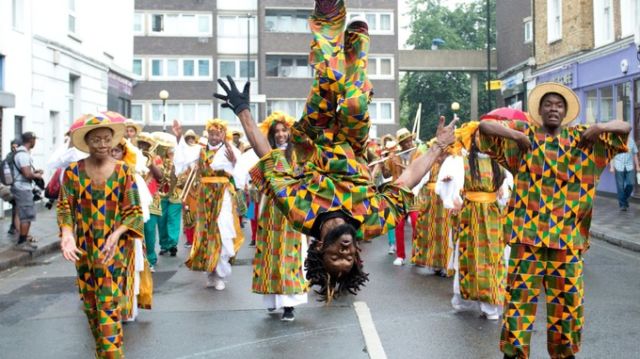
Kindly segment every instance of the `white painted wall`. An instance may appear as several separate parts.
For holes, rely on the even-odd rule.
[[[0,51],[5,57],[5,91],[13,93],[16,97],[16,107],[4,110],[2,149],[6,152],[14,135],[14,116],[24,116],[23,131],[33,131],[40,137],[33,152],[35,166],[44,169],[49,155],[63,143],[63,136],[71,122],[69,107],[69,77],[71,73],[80,77],[76,100],[76,117],[84,113],[103,111],[107,109],[108,72],[109,68],[128,74],[132,70],[133,48],[133,28],[134,0],[93,1],[75,0],[76,32],[70,34],[68,26],[69,0],[22,0],[23,18],[20,32],[13,28],[13,15],[12,0],[0,0]],[[52,112],[57,115],[51,118]]]
[[[253,10],[253,11],[257,10],[257,0],[217,0],[217,8],[220,10]]]

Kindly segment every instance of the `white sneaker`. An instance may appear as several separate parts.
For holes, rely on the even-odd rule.
[[[214,287],[216,290],[220,291],[224,290],[226,286],[224,281],[221,278],[217,278]]]
[[[150,272],[153,273],[155,273],[156,272],[155,267],[156,266],[150,266],[149,269],[150,267]]]
[[[404,259],[399,257],[398,257],[394,260],[393,265],[396,266],[400,266],[404,265]]]
[[[215,287],[217,283],[216,279],[217,277],[215,273],[206,273],[206,287],[209,288]]]
[[[396,252],[395,245],[390,245],[389,247],[388,254],[391,255],[395,253]]]
[[[489,314],[483,313],[483,318],[484,316],[487,320],[496,321],[499,319],[500,315],[498,314]]]

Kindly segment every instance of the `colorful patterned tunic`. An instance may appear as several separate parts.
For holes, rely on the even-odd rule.
[[[532,150],[525,154],[520,152],[515,141],[480,134],[479,150],[488,153],[513,173],[515,186],[508,208],[505,231],[510,242],[557,249],[587,249],[594,195],[600,174],[610,159],[617,154],[626,150],[626,136],[620,136],[610,133],[602,134],[600,138],[592,147],[584,149],[578,147],[582,134],[588,127],[582,125],[562,128],[558,136],[547,135],[542,128],[519,121],[504,121],[503,125],[526,134],[532,142]]]
[[[138,194],[132,171],[127,166],[120,162],[115,165],[114,172],[103,185],[93,183],[85,171],[85,160],[73,163],[65,170],[57,208],[58,226],[71,228],[75,234],[77,247],[84,252],[76,263],[79,291],[90,326],[96,342],[97,355],[102,358],[123,358],[122,343],[121,311],[128,301],[126,293],[131,293],[132,283],[127,283],[126,269],[133,257],[133,238],[142,238],[143,228],[143,221]],[[101,252],[108,236],[122,224],[130,230],[120,237],[114,258],[108,264],[101,264]]]
[[[258,221],[258,232],[256,240],[256,250],[253,265],[253,280],[252,289],[254,293],[265,294],[300,294],[307,292],[307,286],[302,269],[303,264],[301,251],[303,236],[300,232],[295,231],[274,203],[273,199],[265,197]]]
[[[339,13],[327,18],[315,14],[308,20],[314,36],[311,46],[310,63],[315,68],[315,77],[302,117],[292,128],[292,137],[298,159],[305,164],[302,176],[296,176],[281,151],[270,151],[251,171],[252,180],[259,190],[275,200],[275,204],[286,215],[294,229],[318,238],[320,221],[315,221],[324,213],[342,211],[359,229],[359,238],[373,238],[396,226],[396,219],[405,215],[407,211],[406,203],[410,203],[412,195],[408,189],[392,185],[385,186],[382,192],[377,192],[371,180],[365,157],[366,147],[370,125],[368,106],[372,87],[367,78],[366,68],[368,59],[369,36],[360,33],[344,31],[346,14],[344,4],[340,4]]]
[[[502,214],[497,202],[496,193],[499,187],[495,188],[493,182],[492,159],[478,155],[477,163],[480,180],[476,180],[472,177],[467,155],[464,159],[464,199],[463,206],[458,217],[458,224],[454,232],[459,243],[459,267],[460,291],[463,299],[480,301],[491,304],[502,305],[504,300],[506,272],[503,258],[505,245],[503,238],[502,223]],[[478,200],[471,197],[473,193],[485,194],[494,200]]]
[[[216,268],[223,247],[219,217],[223,208],[225,194],[227,191],[231,197],[234,193],[234,187],[230,173],[222,169],[214,170],[211,165],[218,162],[220,157],[224,156],[225,146],[221,146],[217,149],[203,148],[200,153],[198,164],[199,175],[198,202],[196,213],[194,241],[189,257],[186,262],[187,267],[195,271],[213,272]],[[232,226],[233,238],[240,234],[235,231],[237,216],[231,215],[229,218],[230,222],[223,225]]]
[[[416,228],[417,235],[414,238],[412,263],[419,266],[424,266],[439,269],[446,269],[452,252],[449,246],[449,233],[451,226],[451,219],[440,198],[435,192],[435,184],[437,180],[440,169],[440,164],[435,163],[431,169],[428,182],[423,187],[418,198],[423,198],[424,204],[420,207]]]

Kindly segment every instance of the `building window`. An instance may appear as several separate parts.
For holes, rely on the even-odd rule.
[[[586,124],[592,124],[596,123],[598,106],[597,89],[586,91],[586,100],[585,119]]]
[[[287,99],[285,100],[271,100],[267,102],[267,115],[268,115],[276,111],[281,111],[295,118],[297,118],[302,115],[307,100],[301,99]]]
[[[208,14],[189,14],[170,13],[166,14],[151,14],[151,35],[174,36],[184,36],[203,37],[212,36],[211,26],[212,20],[212,15]]]
[[[265,19],[265,32],[272,32],[295,33],[309,33],[308,19],[311,14],[311,10],[291,10],[267,9]]]
[[[213,117],[212,112],[212,101],[198,101],[180,102],[168,101],[166,105],[166,125],[169,127],[175,118],[184,124],[202,124],[208,119]],[[151,113],[150,124],[159,125],[163,124],[163,110],[162,103],[151,103]],[[132,113],[133,111],[133,105],[132,106]]]
[[[76,100],[79,98],[80,86],[80,77],[71,73],[69,76],[67,99],[68,97],[68,104],[69,124],[73,123],[78,115],[78,105],[79,101]]]
[[[247,60],[242,60],[230,59],[228,60],[219,60],[218,67],[219,77],[224,78],[227,76],[230,76],[235,79],[247,79]],[[249,78],[254,79],[256,78],[256,60],[251,60],[249,64]]]
[[[132,72],[136,75],[141,78],[143,78],[143,60],[141,59],[133,59],[133,63]]]
[[[218,105],[218,117],[223,120],[227,121],[230,126],[240,127],[241,125],[239,120],[235,114],[233,110],[227,108],[223,108],[219,102]],[[250,103],[250,109],[251,113],[256,114],[258,113],[258,105],[255,103]]]
[[[308,65],[308,56],[303,56],[289,55],[285,56],[279,55],[266,55],[266,76],[270,77],[291,78],[311,78],[313,74],[313,69]]]
[[[531,17],[528,17],[523,20],[524,34],[524,42],[525,44],[532,43],[533,39],[533,22]]]
[[[375,79],[394,79],[393,56],[374,56],[369,57],[369,62],[368,69],[370,78]]]
[[[604,45],[613,42],[614,38],[613,19],[613,13],[612,0],[594,0],[594,42],[596,47]]]
[[[353,12],[349,12],[349,18],[352,18],[356,16],[360,16],[365,18],[367,20],[369,28],[369,33],[376,35],[394,35],[393,12],[371,12],[355,11]]]
[[[622,37],[633,35],[636,28],[640,27],[640,19],[637,18],[640,17],[640,1],[636,0],[621,0],[620,23],[621,21],[621,33]]]
[[[4,70],[5,64],[5,57],[4,55],[0,55],[0,91],[4,91],[4,78],[5,68]]]
[[[133,30],[134,34],[144,34],[144,14],[142,13],[137,13],[137,11],[134,15]]]
[[[144,112],[143,114],[144,105],[142,104],[132,104],[131,107],[131,119],[135,121],[135,122],[142,123],[144,122]]]
[[[631,121],[631,113],[632,109],[631,96],[631,82],[624,82],[618,84],[605,86],[598,88],[585,91],[586,108],[585,109],[585,123],[589,124],[607,122],[616,119],[622,119],[626,121]]]
[[[68,32],[75,34],[77,29],[76,26],[76,4],[75,0],[68,0]]]
[[[393,100],[373,100],[369,105],[369,111],[372,123],[381,124],[394,124]]]
[[[24,30],[23,29],[24,13],[24,0],[12,0],[12,23],[13,29],[20,31]]]
[[[562,37],[562,0],[547,0],[547,7],[548,43],[551,43],[561,39]]]
[[[210,59],[180,58],[172,58],[168,59],[151,59],[151,80],[206,80],[211,79],[211,63]]]
[[[23,116],[14,116],[14,138],[16,139],[20,139],[22,135],[23,132],[24,118]]]

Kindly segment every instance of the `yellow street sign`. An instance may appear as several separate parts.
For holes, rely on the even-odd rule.
[[[490,82],[489,89],[492,91],[496,90],[500,90],[502,87],[502,81],[500,80],[493,80],[491,81]],[[487,84],[485,81],[485,89],[487,89]]]

